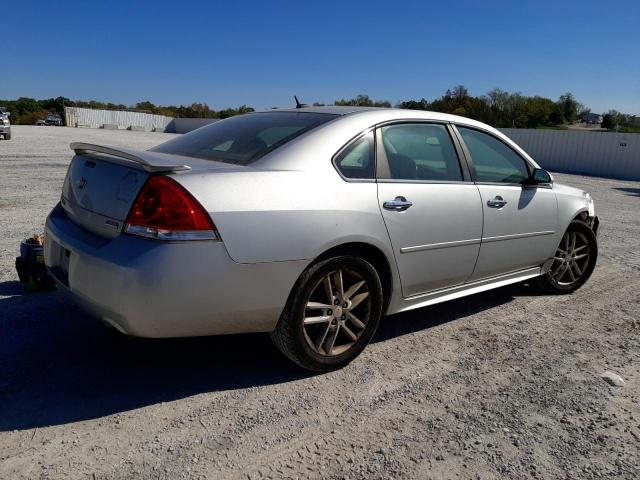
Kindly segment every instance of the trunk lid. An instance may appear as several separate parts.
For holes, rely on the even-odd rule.
[[[138,194],[148,177],[153,174],[188,171],[193,168],[200,169],[228,168],[225,164],[153,152],[116,147],[78,143],[72,143],[71,147],[76,153],[70,165],[63,185],[61,203],[67,214],[73,222],[100,236],[112,238],[118,235],[122,230],[127,216]]]

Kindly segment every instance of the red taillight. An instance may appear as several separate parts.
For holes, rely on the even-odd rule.
[[[216,229],[209,215],[193,196],[171,178],[163,176],[150,176],[138,195],[127,217],[125,228],[125,232],[136,235],[165,240],[190,240],[217,239]]]

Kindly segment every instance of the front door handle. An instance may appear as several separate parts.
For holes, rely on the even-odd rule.
[[[498,208],[498,209],[503,207],[508,203],[501,196],[497,196],[492,200],[487,201],[487,206],[491,207],[492,208]]]
[[[388,200],[383,203],[383,207],[388,210],[397,211],[404,211],[411,207],[413,203],[402,196],[398,196],[393,200]]]

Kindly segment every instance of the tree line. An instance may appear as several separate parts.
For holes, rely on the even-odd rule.
[[[560,96],[556,101],[540,96],[525,96],[518,92],[512,93],[496,88],[481,96],[472,96],[462,84],[446,91],[442,96],[431,101],[424,99],[400,101],[395,107],[416,110],[427,110],[458,115],[474,119],[499,128],[564,128],[591,113],[590,109],[578,101],[572,93],[568,92]],[[626,132],[640,132],[640,117],[611,110],[603,116],[602,128]],[[336,100],[335,105],[365,106],[372,107],[391,107],[389,100],[373,100],[367,95],[359,95],[355,98]]]
[[[418,110],[427,110],[458,115],[481,121],[495,127],[530,128],[565,128],[590,113],[590,109],[578,101],[572,93],[567,92],[555,100],[539,96],[527,96],[517,92],[509,92],[496,88],[481,96],[472,96],[464,85],[458,85],[432,101],[422,98],[418,100],[411,99],[399,102],[394,107]],[[244,105],[237,108],[230,108],[216,111],[205,103],[194,103],[190,105],[170,106],[156,105],[148,101],[140,102],[132,106],[94,101],[71,100],[64,97],[51,98],[43,100],[22,97],[16,100],[0,100],[0,105],[5,107],[12,113],[12,122],[16,124],[33,124],[39,119],[51,113],[59,114],[64,117],[64,106],[72,106],[97,109],[137,111],[181,118],[224,118],[254,111],[252,107]],[[623,132],[640,132],[640,117],[611,110],[603,116],[602,127]],[[361,106],[389,108],[393,106],[389,100],[375,100],[366,95],[358,95],[354,98],[334,100],[333,106]],[[325,105],[317,102],[313,106]]]
[[[640,133],[640,116],[624,114],[615,110],[611,110],[603,115],[601,127],[610,130],[615,130],[624,133]]]
[[[194,103],[190,105],[170,106],[157,106],[148,101],[140,102],[132,106],[121,104],[103,102],[92,100],[88,101],[76,100],[61,97],[39,100],[25,97],[21,97],[16,100],[0,100],[0,106],[6,107],[7,111],[11,112],[11,122],[15,124],[33,125],[39,120],[50,114],[59,114],[64,120],[64,107],[76,107],[96,109],[134,111],[182,118],[224,118],[254,111],[254,109],[245,105],[235,108],[230,108],[216,111],[212,109],[205,103]]]

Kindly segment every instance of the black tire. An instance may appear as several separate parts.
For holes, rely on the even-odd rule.
[[[11,134],[5,134],[4,139],[7,140],[11,140]]]
[[[592,229],[585,223],[579,220],[573,220],[564,235],[575,233],[580,235],[586,240],[589,254],[586,264],[582,268],[582,274],[575,281],[561,283],[553,276],[556,266],[559,264],[554,263],[546,274],[536,278],[534,284],[545,293],[552,294],[568,294],[573,292],[582,286],[590,277],[596,265],[598,253],[597,239]],[[560,244],[558,248],[562,247],[562,240]]]
[[[276,328],[271,334],[271,339],[278,350],[295,363],[307,370],[321,372],[339,369],[345,366],[361,353],[376,332],[381,316],[383,304],[383,295],[381,282],[378,274],[373,266],[363,258],[352,256],[337,256],[316,263],[303,272],[294,286]],[[364,286],[369,292],[366,308],[368,315],[363,329],[359,332],[359,336],[346,351],[332,355],[322,354],[312,348],[308,335],[305,331],[304,320],[307,303],[325,277],[340,269],[356,274],[365,282]]]

